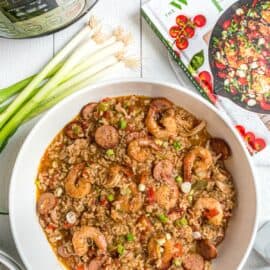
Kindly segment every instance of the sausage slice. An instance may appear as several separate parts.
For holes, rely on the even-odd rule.
[[[201,253],[201,255],[204,259],[209,260],[216,258],[218,254],[217,251],[216,247],[207,239],[204,239],[197,242],[197,250],[200,255]]]
[[[97,129],[95,133],[95,140],[98,145],[105,149],[108,149],[116,147],[119,143],[119,136],[118,131],[112,126],[108,125],[104,125],[98,128]]]
[[[88,104],[87,104],[82,108],[80,113],[81,117],[85,120],[89,120],[91,117],[93,112],[97,106],[97,103],[90,103]]]
[[[221,154],[221,158],[224,160],[228,159],[231,155],[231,150],[226,141],[220,138],[212,138],[210,141],[210,145],[212,149],[217,155]]]
[[[203,270],[204,268],[204,260],[200,255],[195,253],[193,254],[189,253],[186,257],[184,257],[183,261],[183,265],[185,270]]]

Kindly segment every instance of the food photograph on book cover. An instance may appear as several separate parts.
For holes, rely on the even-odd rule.
[[[226,0],[218,1],[214,0],[198,1],[193,0],[160,2],[161,1],[152,0],[143,7],[143,16],[174,58],[177,63],[184,71],[200,93],[208,98],[211,102],[215,104],[218,96],[226,97],[239,106],[250,111],[262,114],[270,114],[270,0]]]

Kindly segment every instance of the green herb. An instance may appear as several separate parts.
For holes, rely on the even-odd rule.
[[[180,142],[179,141],[175,141],[173,144],[174,149],[178,151],[179,150],[180,150],[182,146]]]
[[[113,149],[109,149],[106,151],[106,155],[109,157],[115,156],[114,155],[114,150]]]
[[[203,66],[205,60],[204,55],[204,53],[202,49],[201,51],[195,54],[192,58],[188,67],[188,70],[193,74],[197,72],[199,68]]]
[[[127,123],[125,119],[121,119],[119,122],[119,126],[121,129],[125,129],[127,127]]]
[[[110,202],[114,201],[114,197],[115,198],[113,194],[109,194],[107,197],[108,201]]]
[[[165,224],[166,223],[168,222],[168,217],[164,214],[159,214],[158,217],[161,222]]]
[[[181,183],[183,182],[183,178],[180,176],[176,176],[175,179],[176,182],[180,184]]]
[[[123,245],[122,244],[118,244],[117,247],[117,251],[120,256],[123,255],[123,254],[125,250]]]
[[[180,219],[178,219],[175,221],[175,225],[181,227],[188,225],[188,222],[186,218],[184,217]]]
[[[133,234],[132,233],[128,233],[126,236],[127,241],[130,242],[134,241],[135,238]]]

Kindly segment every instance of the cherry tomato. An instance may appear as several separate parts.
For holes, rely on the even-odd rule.
[[[231,23],[231,21],[230,20],[226,20],[223,24],[222,26],[224,30],[228,29],[230,27]]]
[[[210,92],[206,92],[207,95],[210,101],[214,104],[217,102],[217,98],[215,94]]]
[[[180,50],[184,50],[188,47],[189,43],[187,39],[183,37],[179,37],[181,38],[176,39],[176,47]]]
[[[244,126],[240,125],[237,125],[235,126],[238,131],[242,137],[243,136],[244,136],[246,132],[245,133],[245,129]]]
[[[258,138],[254,140],[251,145],[252,146],[254,150],[258,152],[262,150],[266,147],[266,143],[264,139],[260,138]]]
[[[218,61],[215,61],[215,65],[218,69],[222,70],[226,68],[226,65],[225,65]]]
[[[199,78],[204,82],[211,82],[212,80],[211,74],[207,71],[203,71],[199,73]]]
[[[195,32],[194,28],[190,26],[186,26],[184,30],[184,32],[186,36],[186,37],[191,38],[194,36]]]
[[[172,26],[169,31],[169,33],[172,38],[176,38],[181,30],[179,26]]]
[[[247,132],[244,136],[245,141],[251,145],[254,141],[255,140],[255,136],[253,132]]]
[[[264,100],[260,101],[260,107],[264,110],[270,110],[270,103],[269,103]]]
[[[248,84],[248,82],[246,78],[238,78],[238,82],[243,86]]]
[[[188,20],[189,20],[187,16],[183,15],[180,15],[176,17],[176,21],[177,25],[182,26],[186,24],[187,24]]]
[[[225,79],[227,76],[227,74],[223,72],[218,72],[218,74],[217,74],[219,78]]]
[[[196,15],[193,20],[193,22],[197,27],[201,27],[205,26],[205,25],[207,21],[205,16],[203,15]]]

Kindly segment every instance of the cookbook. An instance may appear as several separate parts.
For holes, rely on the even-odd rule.
[[[236,105],[234,108],[250,113],[258,114],[258,118],[267,128],[268,136],[270,129],[270,0],[206,0],[202,1],[192,0],[149,0],[142,6],[142,15],[155,33],[165,46],[177,64],[184,72],[199,92],[215,105],[221,97],[228,99]],[[265,141],[260,138],[254,146],[255,136],[252,132],[243,131],[244,127],[236,125],[242,135],[248,134],[246,140],[250,140],[251,144],[255,151],[260,150],[266,146]]]

